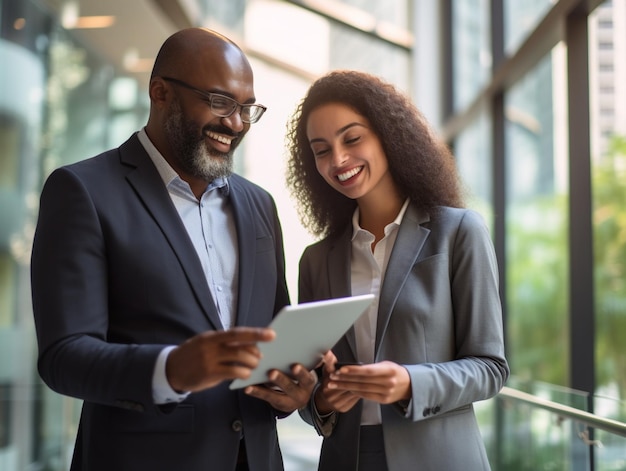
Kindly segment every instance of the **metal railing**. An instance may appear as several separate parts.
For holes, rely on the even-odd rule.
[[[508,387],[504,387],[499,394],[500,398],[510,399],[525,403],[555,413],[562,417],[566,417],[585,424],[590,427],[603,430],[626,438],[626,423],[606,418],[584,411],[552,401],[515,389]]]

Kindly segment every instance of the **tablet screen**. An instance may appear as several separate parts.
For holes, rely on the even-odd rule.
[[[267,373],[274,368],[289,374],[292,364],[300,363],[310,370],[316,366],[327,351],[331,349],[342,336],[365,311],[375,298],[373,294],[355,296],[325,300],[286,306],[278,313],[269,326],[277,333],[275,339],[270,342],[262,342],[258,344],[262,357],[258,366],[246,380],[236,379],[230,384],[230,389],[236,389],[255,384],[268,382]]]

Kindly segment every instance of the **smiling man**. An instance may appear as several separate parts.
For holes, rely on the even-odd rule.
[[[315,375],[300,365],[294,366],[291,377],[277,371],[269,372],[268,385],[230,391],[229,380],[248,377],[259,361],[258,342],[272,341],[274,333],[265,327],[289,300],[285,278],[282,233],[273,199],[266,191],[232,172],[233,153],[253,123],[262,117],[266,107],[256,103],[251,66],[241,49],[226,37],[199,27],[176,32],[163,45],[155,61],[149,88],[151,107],[147,125],[118,148],[54,171],[44,185],[32,255],[32,295],[39,350],[38,366],[41,377],[54,391],[84,400],[71,470],[146,470],[283,470],[275,420],[305,405],[315,383]]]

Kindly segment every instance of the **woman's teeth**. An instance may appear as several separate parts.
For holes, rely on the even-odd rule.
[[[357,167],[350,170],[341,174],[337,175],[338,181],[343,182],[356,175],[363,169],[362,165],[361,167]]]

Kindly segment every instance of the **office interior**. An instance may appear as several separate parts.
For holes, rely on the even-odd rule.
[[[237,151],[234,170],[269,190],[276,200],[284,231],[288,281],[293,300],[297,298],[297,263],[303,248],[314,240],[300,225],[295,206],[284,185],[286,122],[312,81],[330,69],[360,69],[386,78],[408,94],[451,148],[469,194],[468,206],[480,212],[488,222],[498,258],[507,355],[513,376],[497,397],[475,405],[493,470],[626,470],[626,127],[626,0],[107,0],[0,0],[0,470],[68,470],[81,402],[52,392],[38,379],[29,282],[29,258],[40,190],[47,175],[56,167],[86,158],[119,144],[145,124],[149,107],[147,87],[154,56],[165,37],[186,26],[214,28],[235,40],[249,56],[255,72],[255,96],[269,109]],[[315,470],[321,438],[296,415],[280,421],[279,432],[287,471]]]

